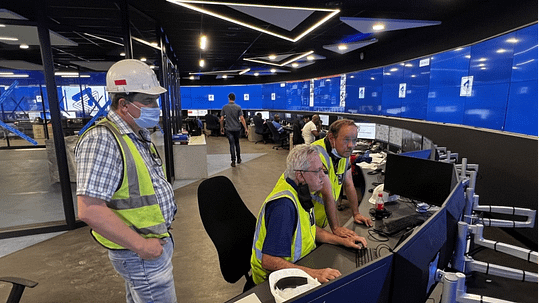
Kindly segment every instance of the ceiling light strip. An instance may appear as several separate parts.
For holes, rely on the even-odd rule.
[[[326,9],[319,9],[299,8],[276,6],[253,5],[230,3],[213,2],[205,1],[196,1],[174,0],[167,0],[168,2],[188,8],[227,21],[244,26],[248,28],[256,30],[260,32],[280,38],[292,42],[296,42],[328,20],[340,12],[340,10]],[[324,11],[332,12],[295,38],[291,38],[267,30],[244,22],[218,14],[202,8],[197,7],[187,3],[206,4],[236,5],[250,6],[257,7],[265,7],[291,9],[302,9]]]
[[[157,50],[161,50],[162,49],[158,46],[156,46],[156,45],[139,38],[132,36],[132,39],[136,41],[151,47],[157,49]]]
[[[278,66],[280,67],[281,65],[279,64],[266,61],[256,59],[248,58],[244,58],[243,60],[249,61],[262,64],[267,65],[265,64],[269,65]]]
[[[98,39],[111,43],[118,45],[123,47],[125,45],[121,43],[120,43],[104,38],[90,34],[86,33],[84,33],[85,35]]]
[[[281,6],[269,5],[253,4],[243,3],[225,2],[213,1],[191,0],[168,0],[166,1],[173,2],[191,3],[196,4],[207,4],[228,5],[249,7],[253,7],[276,8],[281,8],[299,10],[327,11],[328,12],[335,11],[335,9],[314,8],[300,7],[293,7]]]
[[[312,50],[308,52],[307,52],[291,59],[281,64],[280,66],[284,66],[294,61],[298,60],[311,54],[315,52]]]
[[[242,75],[251,70],[249,69],[251,68],[248,68],[243,70],[238,74],[241,75]]]

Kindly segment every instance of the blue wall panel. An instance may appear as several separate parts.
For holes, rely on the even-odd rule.
[[[427,116],[427,120],[429,121],[458,124],[463,124],[464,112],[466,97],[460,97],[460,87],[442,87],[430,87],[428,95]]]
[[[506,83],[511,80],[514,42],[510,42],[515,39],[515,32],[495,38],[491,39],[475,45],[471,46],[471,54],[469,74],[474,77],[473,81],[474,85],[479,84]]]
[[[521,82],[512,83],[510,89],[509,98],[507,108],[507,115],[505,123],[505,130],[511,132],[528,134],[536,136],[538,135],[538,119],[537,114],[532,114],[538,112],[538,91],[537,80]]]
[[[513,59],[512,76],[512,82],[520,81],[537,80],[538,78],[538,38],[537,34],[538,28],[538,24],[517,31],[515,36],[517,43],[515,43]]]
[[[466,97],[466,102],[464,116],[464,124],[474,126],[498,130],[503,130],[503,126],[505,121],[505,116],[507,105],[507,99],[509,92],[509,83],[497,83],[499,84],[477,85],[474,84],[473,93],[472,97]]]
[[[469,71],[471,47],[466,47],[437,54],[432,56],[431,62],[429,86],[431,88],[435,87],[450,86],[460,87],[462,77],[468,76]]]

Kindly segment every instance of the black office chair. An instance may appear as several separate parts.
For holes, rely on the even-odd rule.
[[[255,144],[259,143],[260,142],[264,142],[265,145],[271,133],[267,127],[268,126],[264,126],[264,123],[261,117],[255,115],[253,118],[253,121],[255,125],[255,133],[262,136],[262,140],[256,141]]]
[[[219,119],[215,116],[208,113],[208,114],[205,115],[206,129],[210,130],[211,132],[210,136],[219,136],[220,130],[220,124]]]
[[[295,120],[293,123],[293,144],[296,145],[302,144],[305,143],[304,138],[303,140],[302,133],[300,123],[300,121],[299,120]]]
[[[288,137],[288,132],[284,131],[281,135],[277,130],[275,126],[274,126],[272,122],[267,122],[268,127],[271,132],[273,136],[273,140],[275,143],[279,143],[281,145],[276,145],[272,147],[276,149],[282,148],[287,149],[289,148]]]
[[[33,281],[21,278],[15,277],[0,277],[0,281],[12,283],[13,285],[8,298],[6,302],[9,303],[17,303],[19,302],[26,287],[32,288],[39,284],[38,283]]]
[[[205,229],[217,249],[221,271],[224,278],[228,283],[236,283],[243,275],[247,280],[243,290],[246,291],[255,285],[249,273],[251,267],[250,262],[252,246],[256,224],[256,218],[245,205],[242,200],[230,179],[224,176],[217,176],[205,180],[198,186],[198,199],[200,216]]]

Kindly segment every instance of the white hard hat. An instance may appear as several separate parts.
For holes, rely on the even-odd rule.
[[[143,93],[151,95],[158,95],[167,91],[165,88],[161,87],[153,70],[145,63],[139,60],[133,59],[125,59],[113,64],[109,69],[106,76],[106,91],[110,93]]]

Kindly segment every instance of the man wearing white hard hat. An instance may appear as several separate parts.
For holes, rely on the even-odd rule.
[[[92,235],[98,243],[109,249],[109,258],[115,269],[126,280],[126,302],[177,302],[171,263],[174,245],[169,229],[177,209],[171,184],[167,181],[161,159],[150,139],[150,133],[147,129],[158,125],[160,113],[157,98],[167,90],[160,86],[155,74],[143,61],[127,59],[115,63],[109,70],[106,77],[107,89],[112,101],[110,110],[107,117],[88,130],[81,136],[76,149],[77,175],[78,216],[92,228]]]

